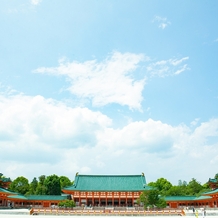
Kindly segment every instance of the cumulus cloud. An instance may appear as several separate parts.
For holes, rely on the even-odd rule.
[[[15,96],[8,97],[2,96],[0,98],[0,111],[1,115],[0,120],[1,125],[0,128],[0,137],[1,145],[7,145],[8,150],[5,150],[6,156],[2,153],[0,154],[1,158],[13,159],[15,154],[26,154],[30,152],[31,156],[37,153],[39,145],[45,153],[51,154],[51,149],[64,148],[70,148],[82,146],[94,146],[96,143],[96,136],[97,132],[109,125],[111,125],[111,120],[106,116],[98,112],[93,112],[86,108],[70,108],[59,102],[57,102],[51,99],[46,99],[41,96],[32,97],[28,96],[17,95]],[[17,153],[10,152],[17,150]],[[39,156],[43,159],[43,154]]]
[[[174,129],[170,125],[164,124],[159,121],[155,121],[151,119],[147,120],[149,121],[144,122],[142,121],[129,123],[128,125],[121,129],[108,129],[106,133],[101,135],[100,141],[105,145],[123,149],[135,150],[137,148],[145,152],[153,153],[157,152],[159,153],[168,151],[172,148],[173,140],[173,136],[171,132]]]
[[[131,165],[136,169],[146,170],[147,174],[152,177],[156,174],[156,178],[160,178],[162,174],[165,178],[170,177],[174,174],[178,175],[178,171],[181,176],[181,178],[177,177],[177,181],[182,178],[199,178],[201,181],[206,182],[204,176],[207,175],[206,179],[212,174],[213,176],[213,167],[217,162],[218,142],[217,144],[218,128],[218,119],[213,119],[207,122],[202,123],[193,130],[192,128],[183,124],[176,126],[175,127],[160,121],[155,121],[151,119],[145,121],[133,122],[120,129],[107,128],[105,133],[99,136],[98,141],[102,147],[102,145],[107,147],[106,151],[110,154],[114,162],[116,158],[121,160],[126,159],[127,166]],[[208,163],[211,162],[211,168],[204,165],[205,161]],[[216,137],[216,140],[210,141],[211,137]],[[203,175],[201,174],[202,170],[206,171],[205,175]],[[121,165],[125,170],[125,166]]]
[[[139,63],[146,59],[145,55],[139,54],[126,53],[122,54],[118,52],[114,52],[111,56],[100,62],[96,60],[87,61],[82,63],[76,62],[77,61],[69,62],[64,60],[60,60],[60,64],[58,67],[50,68],[40,68],[34,71],[40,73],[46,73],[56,75],[65,75],[70,83],[69,91],[80,98],[86,98],[91,99],[93,106],[103,106],[112,103],[117,103],[121,105],[125,105],[132,109],[136,109],[140,110],[141,106],[142,99],[142,93],[144,86],[145,82],[145,78],[137,79],[137,74],[136,70],[139,66]]]
[[[144,121],[133,122],[132,121],[120,128],[114,128],[110,118],[99,112],[93,112],[86,108],[72,108],[67,106],[63,103],[50,99],[46,99],[41,96],[34,96],[14,95],[8,96],[0,95],[0,149],[4,152],[0,152],[1,165],[5,170],[4,174],[13,178],[20,175],[39,176],[43,174],[49,175],[53,174],[66,175],[73,179],[76,172],[96,174],[134,174],[138,172],[145,172],[146,177],[151,181],[161,177],[171,178],[174,174],[181,177],[175,180],[195,177],[199,180],[202,180],[213,175],[213,168],[218,164],[217,159],[218,147],[217,140],[212,139],[218,137],[218,119],[212,119],[206,122],[189,126],[184,125],[172,126],[166,123],[151,119]]]
[[[151,21],[157,23],[159,28],[164,29],[172,23],[170,22],[169,22],[167,18],[158,16],[155,16],[153,20]]]
[[[177,75],[189,69],[187,64],[185,63],[183,63],[189,59],[189,57],[183,57],[185,58],[177,59],[173,59],[163,60],[152,63],[147,66],[147,70],[153,78],[153,76],[163,77]]]
[[[98,107],[113,103],[119,104],[123,106],[127,106],[131,109],[141,110],[141,104],[143,100],[142,92],[146,83],[146,70],[152,78],[154,76],[163,77],[177,75],[188,69],[188,65],[185,63],[190,57],[177,58],[152,62],[150,58],[142,54],[124,53],[115,52],[103,61],[92,60],[83,62],[75,62],[77,61],[70,62],[65,59],[60,59],[58,67],[43,67],[39,68],[34,71],[36,73],[65,76],[70,84],[68,90],[80,99],[90,99],[93,106]],[[142,69],[146,69],[141,76],[139,72],[137,71],[139,67]],[[147,67],[143,68],[145,63],[141,64],[142,61],[146,61]]]

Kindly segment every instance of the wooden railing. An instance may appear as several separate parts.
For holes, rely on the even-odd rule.
[[[103,209],[99,210],[91,210],[85,209],[87,210],[69,209],[61,209],[41,208],[33,208],[31,212],[32,215],[38,215],[36,214],[47,215],[124,215],[139,216],[158,215],[158,216],[163,215],[169,215],[167,216],[174,215],[178,215],[182,216],[186,214],[184,212],[182,209],[168,210],[143,210],[108,210]]]

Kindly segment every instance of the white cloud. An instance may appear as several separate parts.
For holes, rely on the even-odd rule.
[[[153,20],[151,21],[157,23],[159,28],[164,29],[169,25],[172,23],[168,21],[167,18],[158,16],[155,16]]]
[[[218,137],[218,119],[213,119],[203,123],[195,127],[182,125],[176,126],[172,126],[163,122],[150,119],[146,121],[135,122],[131,122],[121,128],[117,129],[113,128],[111,119],[99,112],[93,112],[86,108],[72,108],[68,107],[63,103],[37,96],[33,97],[20,95],[8,96],[0,95],[0,151],[1,166],[4,171],[5,176],[9,176],[13,179],[21,175],[32,179],[43,174],[48,175],[55,174],[68,176],[73,179],[76,172],[95,174],[132,174],[144,172],[149,181],[157,179],[162,176],[175,183],[180,179],[187,180],[194,178],[205,182],[206,179],[214,175],[214,168],[217,164],[218,142],[212,139]]]
[[[145,83],[145,77],[138,80],[136,79],[137,75],[136,69],[138,68],[140,62],[146,59],[144,55],[138,54],[126,53],[122,54],[118,52],[114,52],[111,56],[101,62],[97,62],[97,60],[86,61],[82,63],[76,62],[66,62],[61,59],[59,67],[49,68],[40,68],[34,71],[40,73],[45,73],[57,75],[63,75],[67,77],[71,84],[69,88],[70,92],[80,98],[86,98],[91,99],[93,106],[103,106],[112,103],[116,103],[129,106],[129,108],[141,110],[142,93]]]
[[[147,68],[147,70],[150,74],[152,76],[164,77],[169,76],[177,75],[189,69],[187,64],[182,63],[186,61],[190,58],[188,57],[183,57],[185,58],[177,59],[171,59],[158,61],[154,63],[149,64]]]
[[[195,119],[191,122],[191,126],[196,126],[198,123],[200,119],[198,118]]]
[[[39,3],[43,0],[31,0],[31,4],[36,6],[40,4]]]
[[[37,145],[42,145],[44,144],[49,147],[43,147],[49,150],[55,147],[70,147],[68,148],[83,146],[94,146],[96,139],[96,133],[106,126],[111,125],[111,120],[107,117],[99,112],[93,112],[86,108],[70,108],[59,102],[57,102],[51,99],[45,99],[41,96],[30,97],[18,95],[5,98],[7,97],[1,96],[0,99],[0,111],[1,115],[0,119],[0,123],[5,124],[0,126],[0,139],[12,149],[14,145],[13,141],[16,140],[20,151],[23,146],[25,147],[24,143],[28,143],[35,142],[36,147],[28,147],[34,150],[38,148]]]
[[[122,54],[118,52],[114,52],[110,57],[100,62],[96,60],[87,61],[82,63],[74,61],[70,62],[63,58],[59,62],[59,66],[47,68],[43,67],[37,69],[33,72],[40,73],[46,73],[52,75],[59,75],[66,76],[69,83],[70,81],[69,91],[81,99],[87,99],[91,100],[93,106],[98,107],[113,103],[116,103],[125,106],[127,106],[131,109],[141,110],[141,104],[143,99],[142,92],[146,83],[146,78],[144,74],[141,79],[137,70],[140,66],[140,62],[145,61],[150,61],[151,59],[142,54],[138,54],[126,53]],[[162,77],[177,75],[189,69],[187,64],[185,63],[190,57],[184,57],[179,59],[177,58],[152,62],[145,68],[151,77],[155,76]]]

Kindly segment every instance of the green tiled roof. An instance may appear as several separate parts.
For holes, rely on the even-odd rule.
[[[21,195],[11,195],[7,197],[11,199],[16,199],[27,200],[27,198],[25,196]]]
[[[209,192],[203,193],[205,195],[210,195],[211,194],[218,193],[218,189],[214,189],[216,190],[213,190]]]
[[[194,196],[167,196],[163,198],[167,201],[189,201],[202,200],[209,199],[212,197],[208,196],[202,196],[198,197]]]
[[[11,182],[11,179],[9,178],[0,178],[0,181],[5,182]]]
[[[82,175],[76,174],[75,178],[74,183],[73,185],[65,188],[62,190],[72,190],[77,191],[75,190],[82,191],[138,191],[149,190],[153,188],[148,186],[147,187],[144,175],[145,174],[139,175]]]
[[[55,200],[59,201],[63,200],[66,200],[67,198],[66,194],[65,196],[57,195],[31,195],[27,196],[19,195],[11,195],[9,196],[8,197],[8,198],[15,199],[30,200],[40,200],[38,201],[43,200],[41,201],[50,200],[48,201]]]
[[[60,195],[30,195],[25,197],[29,200],[59,200],[57,201],[64,200],[65,200],[69,197],[65,195],[64,196]]]
[[[195,200],[200,200],[211,199],[213,197],[209,196],[199,196],[198,198],[197,196]]]
[[[191,201],[196,199],[196,196],[166,196],[164,199],[167,201]]]
[[[2,192],[10,194],[18,194],[16,193],[3,188],[0,188],[0,192]]]
[[[213,183],[217,183],[218,181],[217,179],[213,178],[214,179],[209,178],[209,182]]]

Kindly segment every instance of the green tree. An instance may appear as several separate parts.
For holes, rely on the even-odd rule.
[[[69,186],[73,184],[68,177],[64,176],[60,176],[59,179],[60,179],[61,189],[63,189],[65,187]]]
[[[178,186],[184,186],[182,187],[187,186],[187,182],[185,181],[179,180],[178,182]]]
[[[185,195],[185,191],[183,186],[172,186],[167,192],[166,190],[165,196],[180,196]]]
[[[75,202],[72,200],[67,199],[67,200],[62,201],[58,203],[58,205],[59,207],[72,208],[76,206]]]
[[[140,196],[140,202],[142,202],[144,206],[144,208],[151,207],[165,208],[166,206],[167,205],[165,199],[160,196],[160,192],[156,189],[155,189],[148,191],[144,191]]]
[[[47,177],[46,178],[44,182],[44,184],[46,188],[46,194],[49,195],[60,195],[61,193],[61,186],[59,177],[56,175],[52,175]]]
[[[20,176],[22,177],[18,177],[13,181],[12,182],[9,187],[9,189],[15,192],[19,192],[17,193],[21,194],[25,195],[29,190],[29,184],[28,179],[24,178],[26,177]]]
[[[3,175],[4,174],[0,173],[0,187],[4,186],[3,185],[2,181]]]
[[[30,184],[29,187],[29,192],[26,194],[31,195],[35,195],[37,193],[38,181],[35,176],[34,178]]]
[[[149,183],[148,185],[156,188],[162,196],[165,196],[167,191],[172,187],[172,184],[167,180],[163,178],[158,178],[156,182]]]
[[[162,197],[159,197],[159,199],[157,203],[156,204],[157,207],[160,208],[166,208],[167,204],[166,200]]]
[[[196,179],[192,178],[192,180],[188,183],[187,188],[187,193],[185,194],[190,195],[195,195],[195,196],[199,194],[201,191],[202,189],[203,191],[203,187],[198,181],[197,183]]]
[[[46,176],[45,175],[41,175],[39,178],[39,184],[44,185],[44,180],[45,182]]]
[[[44,183],[46,178],[46,176],[45,175],[41,175],[39,178],[39,180],[36,190],[35,194],[38,195],[46,195],[47,189]]]

